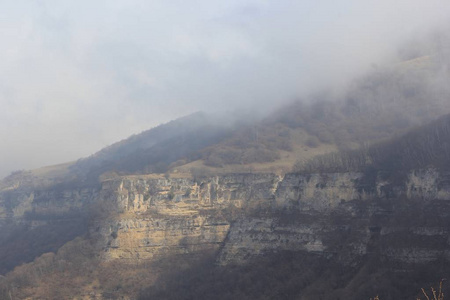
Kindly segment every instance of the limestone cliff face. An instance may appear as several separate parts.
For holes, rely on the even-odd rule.
[[[241,262],[252,256],[282,250],[289,250],[313,252],[323,255],[336,254],[344,263],[354,257],[365,255],[378,255],[390,260],[406,262],[424,262],[440,258],[450,259],[450,187],[449,174],[440,174],[434,170],[420,170],[408,174],[406,182],[397,185],[379,175],[369,178],[365,174],[357,173],[309,175],[303,176],[292,174],[286,176],[275,193],[276,212],[262,217],[240,219],[232,225],[219,258],[220,263]]]
[[[421,170],[412,172],[408,175],[408,180],[406,184],[406,194],[408,198],[421,198],[427,200],[437,199],[440,200],[449,200],[450,190],[450,173],[439,174],[436,170],[432,169],[425,170]]]
[[[219,249],[219,260],[222,264],[245,261],[249,257],[279,250],[307,251],[324,254],[339,253],[343,262],[353,256],[377,253],[391,259],[408,262],[427,261],[443,256],[449,257],[450,241],[448,221],[450,214],[450,186],[447,174],[440,174],[432,169],[409,173],[406,183],[395,184],[379,176],[367,179],[367,175],[359,173],[298,175],[290,174],[283,177],[272,174],[238,174],[201,179],[146,179],[142,177],[127,178],[105,182],[101,196],[104,202],[116,207],[121,213],[98,226],[97,231],[101,236],[106,259],[150,259],[159,255],[179,253],[191,253],[206,249]],[[435,222],[424,221],[429,217],[434,218]],[[425,207],[428,213],[420,214]]]
[[[335,255],[346,264],[352,257],[364,255],[380,255],[388,259],[406,262],[422,262],[444,257],[450,260],[450,173],[441,174],[434,170],[419,170],[406,175],[403,181],[393,181],[382,174],[343,173],[335,174],[288,174],[282,177],[274,174],[234,174],[200,178],[171,178],[144,176],[123,177],[103,182],[101,189],[69,189],[38,191],[7,190],[0,195],[0,216],[5,220],[28,220],[33,227],[49,224],[49,220],[79,217],[88,214],[95,217],[89,228],[90,236],[97,240],[104,259],[132,261],[145,259],[149,260],[166,255],[192,253],[199,253],[203,250],[217,250],[219,263],[225,264],[244,261],[256,255],[284,250],[313,252],[322,255]]]
[[[249,210],[253,206],[258,206],[263,203],[269,205],[273,203],[277,185],[282,178],[275,175],[267,174],[254,175],[248,174],[215,177],[199,180],[185,178],[177,179],[163,179],[128,178],[105,182],[102,193],[104,205],[114,205],[120,213],[113,218],[99,224],[97,231],[101,234],[106,259],[150,259],[157,255],[189,253],[201,250],[212,249],[220,249],[230,229],[233,212]]]
[[[88,205],[94,203],[98,197],[98,190],[95,188],[66,188],[64,189],[42,189],[44,190],[23,189],[0,191],[0,218],[7,219],[11,221],[16,221],[24,217],[32,218],[37,217],[44,221],[46,217],[54,218],[59,216],[64,217],[71,214],[79,213],[87,209]]]
[[[302,210],[310,210],[327,211],[336,207],[342,202],[366,197],[365,191],[358,191],[358,182],[364,175],[360,173],[336,173],[332,174],[318,174],[304,175],[288,174],[280,184],[276,194],[276,202],[278,207],[293,207]]]

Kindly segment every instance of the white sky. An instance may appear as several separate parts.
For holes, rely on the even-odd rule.
[[[450,19],[450,0],[405,0],[277,1],[241,0],[237,1],[125,0],[68,1],[60,0],[0,0],[0,177],[18,169],[27,169],[74,160],[91,154],[109,144],[167,121],[198,110],[227,110],[239,107],[271,107],[322,86],[341,86],[358,73],[389,58],[403,39],[428,30]]]

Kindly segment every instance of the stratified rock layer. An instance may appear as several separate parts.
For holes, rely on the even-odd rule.
[[[376,255],[399,262],[425,262],[441,258],[450,259],[450,175],[431,170],[420,170],[405,175],[402,180],[394,180],[380,174],[345,173],[300,175],[291,173],[283,177],[275,174],[234,174],[201,178],[171,178],[144,176],[121,177],[103,182],[101,189],[70,189],[57,192],[10,191],[4,192],[0,201],[0,211],[3,221],[30,222],[37,228],[56,216],[76,217],[85,214],[91,214],[89,231],[91,238],[96,240],[104,259],[129,261],[148,260],[173,254],[200,253],[204,250],[217,250],[219,263],[224,264],[247,261],[251,257],[284,250],[313,252],[322,255],[336,255],[344,263],[348,263],[355,257],[366,255]]]
[[[214,249],[219,250],[219,263],[241,262],[256,255],[284,250],[312,252],[322,254],[339,253],[343,261],[358,255],[377,254],[387,258],[407,262],[426,262],[443,256],[449,258],[450,241],[449,237],[450,193],[447,177],[431,169],[409,173],[406,183],[395,185],[379,176],[370,182],[363,173],[297,175],[292,173],[283,177],[272,174],[239,174],[200,179],[166,179],[124,178],[104,183],[103,192],[100,197],[105,204],[115,206],[121,213],[98,226],[106,259],[150,259],[159,255],[179,253],[192,253],[200,250]]]

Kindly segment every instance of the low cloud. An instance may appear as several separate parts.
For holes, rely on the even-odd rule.
[[[0,140],[0,177],[16,169],[31,168],[73,160],[90,154],[111,143],[174,118],[199,110],[218,110],[254,107],[270,108],[324,86],[338,88],[373,65],[394,62],[398,45],[406,39],[441,26],[450,15],[450,3],[442,1],[307,1],[113,1],[12,1],[0,3],[0,37],[2,41],[0,68]]]

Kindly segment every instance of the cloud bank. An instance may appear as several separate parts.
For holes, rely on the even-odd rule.
[[[405,39],[438,27],[450,17],[450,2],[433,0],[301,1],[232,0],[228,1],[142,1],[138,0],[80,1],[18,1],[0,2],[0,141],[0,177],[16,169],[26,169],[73,160],[90,154],[111,143],[174,118],[199,110],[231,110],[240,107],[269,108],[323,86],[338,87],[373,65],[392,60],[398,45]]]

